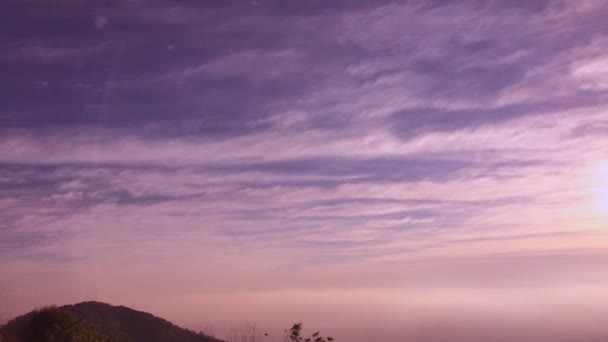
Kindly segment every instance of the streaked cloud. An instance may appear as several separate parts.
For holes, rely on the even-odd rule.
[[[28,273],[39,270],[47,280],[65,276],[99,297],[129,298],[129,291],[115,288],[114,279],[127,279],[147,295],[161,293],[164,286],[187,293],[176,301],[208,291],[243,293],[250,291],[314,291],[408,289],[421,294],[426,287],[470,297],[468,287],[479,289],[490,286],[518,299],[533,295],[520,289],[526,285],[588,287],[599,293],[605,277],[594,275],[607,255],[606,164],[608,160],[608,96],[606,84],[607,12],[602,1],[333,1],[216,1],[192,2],[112,1],[101,4],[84,1],[8,1],[8,18],[0,24],[1,98],[0,103],[0,270],[12,276],[5,286],[35,288]],[[16,300],[11,304],[15,312],[23,308]]]

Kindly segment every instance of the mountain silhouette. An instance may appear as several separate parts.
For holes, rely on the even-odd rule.
[[[223,342],[215,338],[179,327],[166,320],[145,312],[138,311],[124,306],[115,306],[104,303],[90,301],[48,309],[33,311],[9,321],[0,331],[1,342],[28,342],[23,336],[23,330],[31,330],[30,325],[44,310],[62,313],[64,321],[66,315],[71,317],[70,329],[77,324],[87,331],[94,331],[96,335],[103,336],[101,341],[122,342]],[[81,340],[78,338],[48,338],[44,337],[49,341],[62,341]],[[44,342],[38,337],[30,340],[38,342]]]

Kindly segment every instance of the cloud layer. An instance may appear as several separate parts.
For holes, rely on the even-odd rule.
[[[391,277],[406,265],[441,260],[546,260],[532,265],[541,271],[565,255],[604,258],[608,244],[608,113],[606,9],[601,1],[333,1],[206,1],[202,2],[110,1],[102,4],[85,1],[8,1],[0,31],[1,93],[0,112],[0,270],[14,279],[3,285],[11,291],[30,282],[32,271],[48,268],[87,278],[93,268],[119,279],[130,272],[155,280],[169,274],[178,283],[188,280],[208,290],[232,290],[318,288],[329,290],[377,278],[372,287],[398,287],[416,278],[421,288],[434,282],[424,271],[411,270],[415,276]],[[461,273],[491,281],[493,272],[466,264]],[[111,286],[100,279],[92,295],[110,299]],[[192,272],[216,277],[218,286],[208,285]],[[439,282],[457,285],[464,276],[453,275]],[[596,285],[606,279],[588,278],[592,271],[580,277]],[[533,279],[532,272],[513,275],[513,279]],[[56,279],[57,275],[45,273],[45,279]],[[278,280],[288,274],[294,281]],[[26,309],[14,303],[13,311]],[[251,287],[234,284],[250,281]]]

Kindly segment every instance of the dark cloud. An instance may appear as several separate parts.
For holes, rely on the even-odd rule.
[[[388,122],[396,136],[406,139],[410,139],[422,134],[426,134],[434,132],[450,132],[468,129],[475,129],[486,126],[500,124],[523,117],[540,117],[551,120],[565,110],[579,108],[583,106],[593,106],[604,102],[604,96],[595,92],[585,91],[575,92],[576,96],[566,96],[556,102],[540,99],[532,103],[507,105],[494,108],[476,108],[455,110],[436,108],[418,108],[408,109],[396,112],[390,117]]]
[[[1,25],[6,36],[0,38],[0,59],[6,60],[0,90],[5,95],[0,104],[6,114],[0,117],[1,127],[72,126],[91,125],[120,127],[133,134],[166,135],[235,136],[272,129],[266,118],[305,101],[310,92],[331,91],[332,80],[345,79],[345,65],[372,63],[382,58],[402,57],[403,61],[350,82],[376,82],[383,77],[409,70],[426,78],[424,84],[402,84],[403,88],[412,87],[422,96],[448,100],[463,98],[486,100],[518,82],[531,67],[542,65],[547,56],[585,43],[576,29],[553,33],[551,39],[537,39],[543,32],[531,32],[527,36],[518,31],[503,40],[497,38],[499,28],[490,27],[476,38],[422,24],[403,27],[403,35],[423,34],[415,39],[389,41],[372,50],[374,31],[370,32],[370,40],[356,41],[339,38],[346,33],[339,19],[350,13],[368,13],[385,5],[402,4],[390,1],[339,1],[330,3],[315,1],[260,1],[253,2],[229,1],[177,2],[110,1],[102,4],[84,1],[48,2],[42,1],[8,2],[6,13],[13,13]],[[474,126],[478,123],[501,122],[504,118],[526,115],[526,108],[507,107],[484,113],[460,112],[447,116],[432,110],[412,111],[395,115],[397,123],[405,116],[408,126],[414,122],[447,121],[421,125],[426,129]],[[513,2],[508,5],[490,1],[472,1],[467,4],[436,0],[431,9],[447,7],[454,11],[477,11],[481,13],[517,9],[531,14],[546,10],[548,2]],[[331,105],[350,100],[336,97],[332,103],[319,103],[310,111],[331,113],[323,116],[311,114],[306,129],[337,129],[350,123],[343,113],[333,113]],[[278,63],[266,55],[295,48],[303,55],[300,59]],[[526,51],[524,59],[515,63],[488,63],[518,50]],[[424,53],[427,39],[432,41],[441,36],[432,56]],[[425,6],[429,2],[409,2],[411,8],[425,8],[425,15],[439,15]],[[220,65],[231,58],[232,64]],[[462,22],[464,29],[472,26]]]
[[[271,12],[281,15],[299,15],[328,14],[328,13],[345,11],[357,9],[365,10],[384,5],[391,2],[390,1],[382,0],[372,2],[363,0],[342,0],[332,1],[331,3],[321,0],[300,1],[294,0],[261,0],[256,3],[260,6],[269,8]]]
[[[599,121],[601,122],[596,122],[580,125],[574,128],[570,132],[570,136],[577,138],[597,135],[598,136],[608,136],[608,121],[603,122]]]
[[[449,0],[436,0],[428,1],[417,0],[409,2],[415,4],[420,10],[425,11],[437,9],[441,9],[445,7],[456,6],[460,6],[464,5],[469,7],[473,10],[483,10],[483,9],[495,11],[517,11],[525,14],[536,13],[543,13],[552,4],[552,0],[540,0],[536,1],[516,0],[506,2],[502,1],[488,0],[465,0],[461,1]]]
[[[67,219],[75,215],[84,214],[100,206],[125,207],[144,207],[178,202],[185,206],[203,206],[207,215],[221,216],[233,220],[278,220],[315,207],[318,214],[297,215],[304,228],[325,222],[340,222],[352,224],[382,220],[425,219],[433,217],[435,222],[441,215],[449,215],[452,221],[483,204],[476,202],[455,202],[423,199],[400,200],[387,198],[342,198],[296,202],[266,209],[214,210],[214,203],[245,194],[255,189],[266,190],[275,188],[290,189],[314,188],[331,189],[344,184],[393,184],[426,181],[440,182],[471,177],[495,177],[507,169],[516,177],[526,176],[528,167],[538,166],[539,161],[506,161],[490,163],[417,157],[367,158],[348,158],[335,156],[330,158],[306,158],[263,162],[241,161],[233,163],[210,162],[205,164],[176,166],[148,164],[74,163],[41,164],[4,163],[0,165],[0,197],[13,200],[3,204],[2,228],[12,230],[33,224],[42,225]],[[144,188],[130,185],[131,181],[140,177],[154,176],[158,178],[185,174],[184,184],[173,184],[182,187],[187,185],[188,191],[172,191],[171,186],[146,183]],[[353,206],[364,208],[376,205],[392,205],[404,208],[393,213],[376,214],[339,215],[332,212]],[[249,172],[269,174],[268,180],[246,181],[237,179],[223,182],[204,180],[208,176],[236,177]],[[209,193],[207,186],[231,186],[224,191]],[[503,204],[484,202],[486,206]],[[421,206],[431,209],[410,209]],[[299,224],[293,222],[290,229]],[[412,228],[416,223],[406,225]],[[187,180],[194,175],[195,180]]]
[[[462,66],[452,60],[454,56],[442,56],[442,59],[417,59],[412,62],[411,67],[415,72],[426,75],[438,81],[427,91],[443,96],[466,95],[464,96],[476,95],[484,98],[488,96],[497,95],[499,91],[510,86],[520,79],[526,70],[520,66],[507,65],[487,67],[475,66]],[[463,48],[465,55],[474,54],[478,53],[487,47],[481,48],[483,43],[475,42],[482,45],[474,45],[466,44]],[[457,56],[458,50],[450,49],[451,53]]]
[[[411,138],[421,134],[439,131],[440,132],[446,132],[478,127],[485,125],[498,123],[524,116],[528,113],[523,109],[528,109],[527,106],[509,106],[500,108],[488,110],[484,109],[452,110],[447,110],[432,108],[408,109],[397,113],[391,118],[396,135],[405,138]]]
[[[174,194],[149,191],[145,192],[138,192],[128,188],[121,176],[126,171],[142,174],[173,172],[177,169],[160,166],[136,165],[131,166],[117,165],[63,164],[48,165],[38,164],[18,164],[2,163],[0,167],[0,198],[12,199],[11,204],[4,208],[1,217],[5,227],[21,226],[21,218],[31,215],[38,216],[44,220],[49,219],[56,220],[65,219],[99,205],[142,206],[179,201],[205,200],[205,193]]]
[[[469,162],[453,160],[437,160],[421,158],[375,158],[369,159],[347,158],[337,156],[335,157],[313,158],[250,163],[244,162],[239,162],[233,165],[223,165],[211,166],[211,170],[238,172],[262,172],[276,174],[336,176],[341,178],[345,181],[359,181],[363,180],[386,181],[416,181],[424,179],[442,179],[473,165]]]

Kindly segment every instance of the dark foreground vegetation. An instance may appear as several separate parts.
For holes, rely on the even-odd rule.
[[[122,306],[113,306],[108,304],[96,302],[84,302],[78,304],[59,307],[46,307],[15,318],[0,328],[0,342],[223,342],[221,340],[203,333],[181,328],[168,321],[148,313],[138,311]],[[276,342],[330,342],[334,340],[330,337],[323,337],[317,332],[305,337],[302,332],[302,323],[296,323]],[[232,331],[227,338],[227,342],[252,342],[275,341],[267,334],[261,334],[254,328],[241,331]]]
[[[219,342],[220,340],[179,327],[163,319],[148,313],[138,311],[122,306],[117,306],[96,302],[84,302],[78,304],[59,307],[49,307],[37,310],[11,320],[0,331],[2,342],[138,342],[142,341],[157,342]]]

